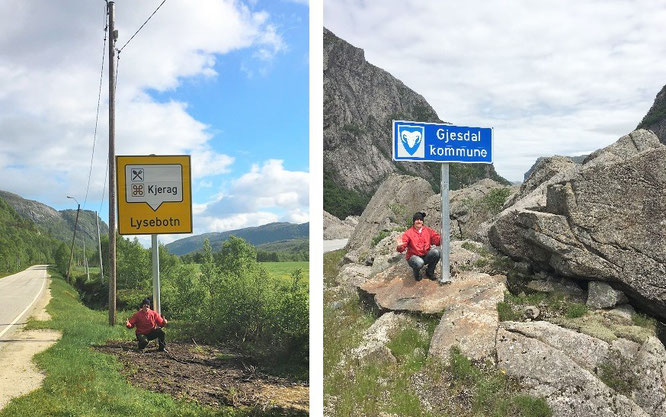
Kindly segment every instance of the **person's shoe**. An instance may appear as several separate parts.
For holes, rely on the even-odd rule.
[[[416,281],[420,281],[421,279],[420,274],[420,270],[416,269],[413,269],[414,280]]]
[[[429,279],[434,280],[435,278],[435,273],[434,268],[432,269],[428,268],[426,271],[426,275]]]
[[[160,346],[157,350],[159,352],[163,352],[165,351],[165,347],[164,346]]]

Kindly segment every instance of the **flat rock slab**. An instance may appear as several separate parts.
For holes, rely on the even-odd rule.
[[[428,314],[438,314],[449,308],[462,304],[469,305],[478,305],[497,298],[498,292],[503,294],[505,287],[505,277],[501,275],[491,276],[487,274],[475,272],[468,272],[459,274],[453,277],[451,284],[442,284],[425,278],[420,281],[415,281],[410,267],[403,261],[368,280],[359,286],[359,293],[362,299],[374,303],[380,311],[398,311]]]

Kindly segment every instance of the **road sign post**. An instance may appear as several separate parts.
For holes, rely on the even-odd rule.
[[[159,251],[157,235],[162,234],[192,233],[191,172],[190,155],[172,156],[151,156],[117,156],[118,180],[117,184],[118,206],[118,229],[120,235],[151,235],[153,274],[153,309],[161,314],[159,273]]]
[[[441,232],[442,240],[441,273],[440,283],[450,283],[450,241],[449,190],[449,163],[480,163],[491,164],[493,155],[492,128],[456,126],[440,123],[427,123],[411,121],[393,121],[393,160],[409,162],[434,162],[441,163],[441,207],[442,219]]]

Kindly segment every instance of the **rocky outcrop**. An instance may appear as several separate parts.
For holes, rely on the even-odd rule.
[[[341,220],[327,212],[324,210],[323,219],[323,237],[325,240],[342,239],[348,239],[351,235],[354,229],[358,224],[359,216],[347,216],[345,220]]]
[[[433,173],[427,165],[418,163],[393,163],[391,156],[391,126],[393,118],[434,122],[440,122],[436,113],[423,97],[410,89],[386,71],[367,62],[362,49],[353,46],[324,28],[324,165],[324,169],[342,187],[371,194],[386,176],[398,171],[398,167],[414,175],[434,181]]]
[[[382,184],[370,201],[360,218],[359,223],[351,236],[347,245],[348,252],[347,259],[353,262],[364,261],[370,253],[373,239],[381,232],[391,231],[396,228],[405,229],[410,224],[414,212],[421,211],[426,201],[433,193],[428,182],[420,178],[402,175],[390,175]]]
[[[639,130],[618,140],[615,144],[591,154],[580,168],[575,168],[556,174],[504,211],[490,229],[489,240],[495,248],[516,259],[527,260],[538,269],[555,271],[559,275],[588,280],[613,282],[636,303],[659,317],[666,317],[666,293],[663,279],[666,274],[666,196],[666,149],[650,131]]]
[[[654,337],[648,338],[642,345],[625,339],[619,339],[608,342],[549,323],[541,321],[528,323],[505,322],[500,325],[496,338],[498,366],[512,376],[520,379],[525,390],[532,395],[545,397],[553,411],[553,416],[596,416],[605,415],[630,416],[662,416],[664,399],[666,395],[664,380],[666,353],[662,344]],[[630,380],[628,384],[616,385],[619,379]]]
[[[582,164],[584,160],[588,155],[582,155],[573,157],[556,155],[552,157],[539,157],[529,170],[524,174],[524,178],[523,183],[528,182],[528,180],[536,170],[541,170],[541,164],[550,160],[554,159],[567,160],[573,162],[577,164]]]
[[[392,160],[392,120],[415,120],[425,122],[441,122],[437,114],[424,98],[387,72],[367,62],[363,50],[350,44],[324,29],[323,44],[324,95],[323,100],[323,169],[329,185],[345,190],[353,190],[365,197],[370,197],[389,174],[400,173],[417,176],[426,180],[432,185],[439,184],[440,176],[440,165],[435,163],[396,162]],[[450,183],[453,190],[483,178],[489,178],[508,183],[495,172],[493,165],[483,164],[468,165],[463,168],[454,163],[450,168]],[[325,187],[325,209],[327,204]]]
[[[662,143],[666,144],[666,87],[665,85],[659,93],[658,93],[652,106],[637,128],[638,129],[646,129],[651,131],[656,134],[659,139]]]

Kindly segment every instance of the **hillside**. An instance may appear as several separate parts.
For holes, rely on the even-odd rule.
[[[23,217],[16,212],[7,202],[0,198],[0,273],[12,273],[23,269],[27,266],[38,263],[53,263],[55,259],[57,250],[61,243],[35,224],[32,220]]]
[[[351,214],[359,215],[382,181],[392,172],[422,177],[438,192],[440,180],[440,165],[433,163],[398,163],[391,160],[391,128],[393,119],[443,122],[425,99],[387,72],[367,62],[362,49],[355,47],[324,28],[324,157],[324,210],[342,219]],[[452,164],[450,168],[450,189],[458,189],[484,178],[491,178],[502,183],[509,183],[497,174],[492,165],[474,164]]]
[[[76,209],[58,211],[45,204],[32,200],[25,199],[18,195],[4,191],[0,191],[0,197],[9,204],[17,214],[24,218],[29,220],[42,229],[49,235],[64,242],[71,243],[72,235],[76,218]],[[89,248],[97,248],[97,225],[94,211],[87,210],[83,210],[79,213],[77,239],[79,246],[83,239]],[[99,219],[100,235],[108,235],[108,225]]]
[[[282,222],[276,222],[260,226],[240,229],[223,232],[206,233],[177,240],[166,245],[167,250],[171,253],[177,255],[184,255],[201,249],[205,240],[208,239],[214,251],[219,249],[223,243],[232,235],[243,239],[251,244],[262,248],[261,245],[274,242],[289,240],[307,240],[309,236],[309,223],[298,224],[294,224]]]

